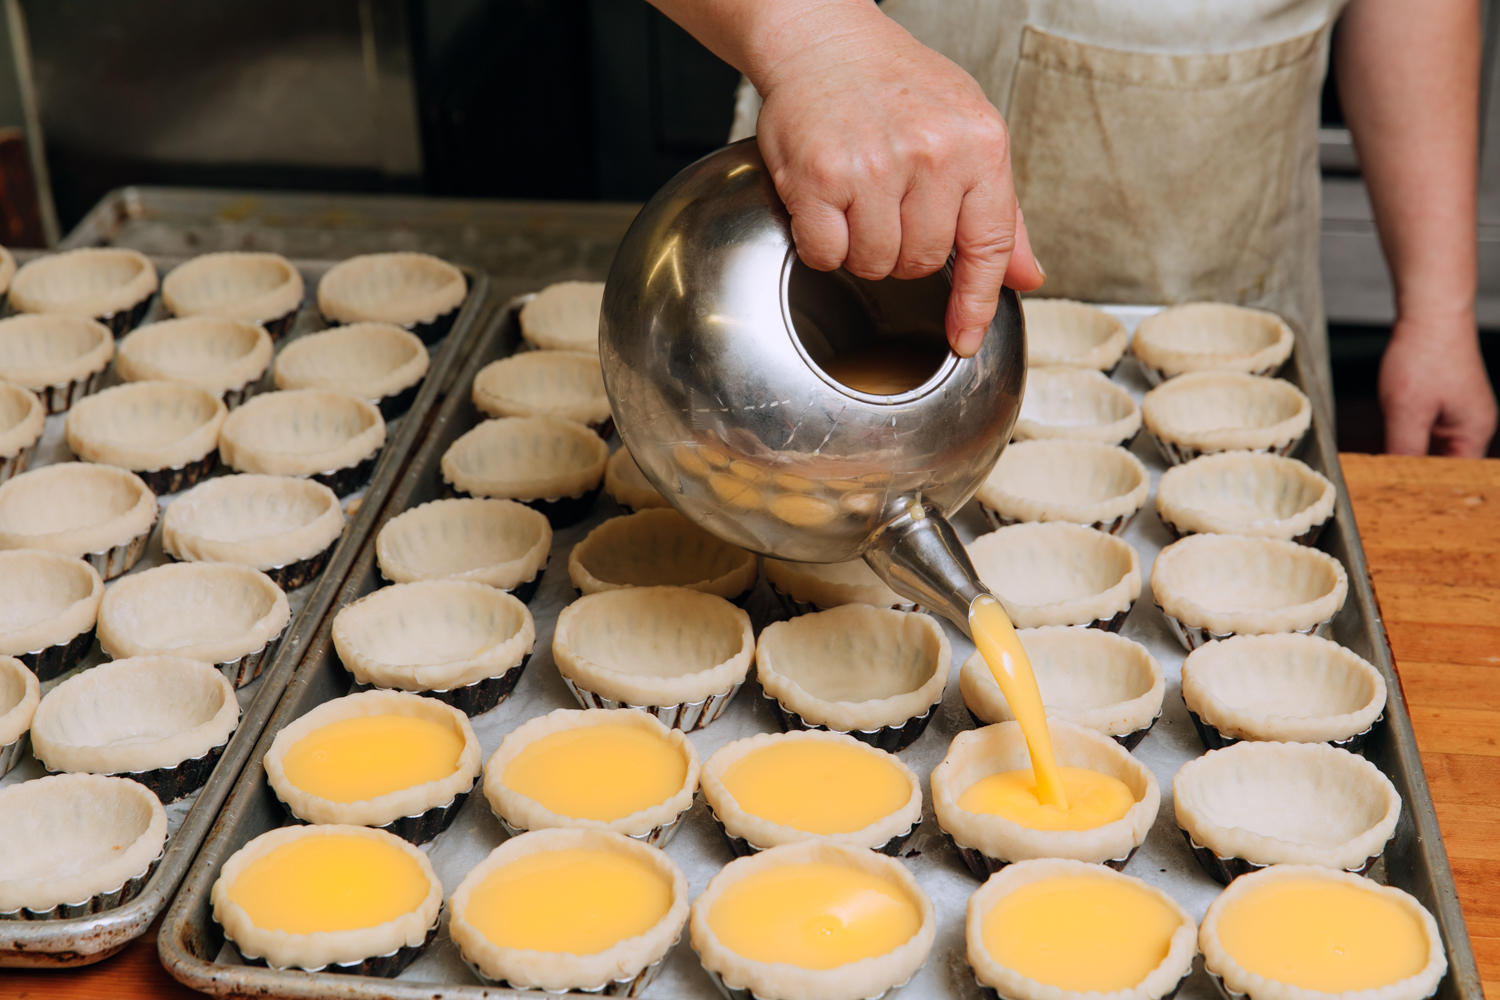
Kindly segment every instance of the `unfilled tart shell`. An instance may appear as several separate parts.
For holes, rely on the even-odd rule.
[[[114,658],[153,655],[178,656],[214,664],[234,661],[260,650],[285,629],[291,616],[286,594],[265,573],[239,564],[191,563],[165,564],[124,578],[108,590],[99,609],[98,635],[101,647]]]
[[[0,549],[45,549],[79,557],[107,551],[151,530],[157,515],[157,499],[137,475],[118,467],[79,462],[67,462],[35,469],[0,484]]]
[[[551,350],[570,350],[598,354],[598,334],[604,289],[603,282],[566,281],[547,286],[522,307],[519,318],[523,338],[533,347]]]
[[[861,604],[851,604],[769,625],[761,633],[755,650],[757,676],[766,694],[810,724],[844,732],[898,726],[928,713],[941,699],[950,668],[951,650],[944,629],[927,614],[875,608]]]
[[[755,555],[720,540],[672,509],[649,509],[604,521],[572,549],[569,556],[569,574],[573,585],[585,595],[629,587],[678,586],[734,600],[753,586],[759,573]]]
[[[1126,858],[1145,841],[1160,806],[1160,790],[1153,773],[1113,740],[1099,732],[1058,719],[1049,719],[1048,725],[1058,766],[1088,768],[1118,779],[1129,788],[1136,801],[1121,819],[1086,831],[1048,831],[1032,829],[995,814],[969,812],[957,804],[964,792],[978,781],[993,774],[1032,767],[1026,741],[1017,722],[1005,722],[959,733],[930,779],[934,812],[940,826],[960,848],[975,849],[992,861],[1007,862],[1039,858],[1064,858],[1100,864]]]
[[[307,476],[350,468],[375,455],[386,441],[386,425],[378,409],[369,402],[340,392],[308,389],[268,393],[249,400],[230,414],[221,427],[219,449],[225,464],[240,472],[293,476]]]
[[[1118,738],[1143,730],[1161,714],[1166,681],[1160,664],[1141,643],[1101,630],[1051,626],[1018,631],[1018,636],[1032,665],[1048,719],[1059,719]],[[960,687],[965,705],[984,723],[1014,722],[1015,716],[984,658],[977,651],[964,664],[960,672]]]
[[[273,375],[278,389],[319,389],[341,392],[372,402],[397,394],[419,383],[429,370],[429,353],[420,338],[399,327],[383,323],[356,323],[297,338],[287,345],[276,358]]]
[[[203,254],[179,265],[167,274],[162,284],[162,299],[171,313],[177,317],[209,316],[259,323],[279,319],[299,308],[304,296],[304,283],[300,272],[284,257],[276,253],[231,251]]]
[[[49,770],[100,773],[137,773],[176,765],[201,756],[226,743],[238,723],[240,711],[231,683],[209,663],[175,656],[142,656],[120,659],[91,668],[64,681],[42,698],[32,723],[33,751]]]
[[[149,258],[134,250],[110,247],[79,249],[37,258],[22,266],[11,283],[8,302],[16,312],[58,314],[94,318],[108,317],[136,306],[151,295],[158,286],[157,272]]]
[[[119,342],[115,368],[126,382],[167,381],[193,385],[219,397],[259,380],[271,363],[274,346],[264,327],[242,320],[203,316],[162,321],[139,327]]]
[[[1300,461],[1271,454],[1230,452],[1203,456],[1165,471],[1158,486],[1156,508],[1159,515],[1177,534],[1215,533],[1299,540],[1333,516],[1336,492],[1332,482]]]
[[[0,856],[0,912],[20,909],[47,910],[60,904],[79,903],[122,886],[127,881],[145,874],[166,843],[168,820],[163,806],[153,793],[135,780],[88,774],[62,774],[0,787],[0,840],[7,848]]]
[[[378,590],[341,609],[335,617],[331,633],[339,657],[358,682],[377,687],[413,691],[447,691],[503,674],[524,661],[535,643],[535,625],[531,614],[523,603],[508,593],[469,580],[435,580],[395,585]]]
[[[1177,463],[1200,453],[1227,451],[1287,451],[1306,433],[1311,423],[1311,403],[1307,396],[1289,381],[1229,372],[1197,372],[1175,378],[1147,393],[1141,406],[1146,429],[1168,447],[1168,458]]]
[[[1069,438],[1119,444],[1133,437],[1141,425],[1141,409],[1127,391],[1097,371],[1061,366],[1032,368],[1029,372],[1021,409],[1013,434],[1016,441],[1037,438]]]
[[[876,607],[909,610],[914,603],[895,592],[861,559],[837,563],[799,563],[766,558],[763,563],[767,580],[779,591],[795,601],[811,604],[822,610],[849,604],[864,604]]]
[[[98,572],[86,562],[66,553],[28,549],[0,550],[0,654],[11,656],[37,652],[68,641],[94,627],[105,587]]]
[[[1323,552],[1285,540],[1222,535],[1191,535],[1163,549],[1154,561],[1151,584],[1155,600],[1165,613],[1187,626],[1204,629],[1217,635],[1308,631],[1330,619],[1343,605],[1348,589],[1347,574],[1338,560]]]
[[[210,455],[218,445],[219,432],[228,412],[222,400],[206,390],[174,382],[149,381],[118,385],[78,401],[66,416],[66,436],[69,449],[83,461],[102,463],[136,471],[152,471],[182,467]]]
[[[12,458],[36,444],[40,439],[45,427],[46,409],[35,394],[19,386],[0,381],[0,458]]]
[[[1344,741],[1368,730],[1382,715],[1388,694],[1384,678],[1374,666],[1339,644],[1308,634],[1245,635],[1208,643],[1190,653],[1182,667],[1182,693],[1189,710],[1224,735],[1235,739],[1307,743]]]
[[[1072,300],[1027,298],[1022,303],[1026,326],[1028,367],[1059,365],[1105,371],[1113,369],[1121,359],[1129,342],[1129,334],[1120,320],[1098,308]]]
[[[90,318],[66,315],[17,315],[0,321],[0,379],[31,390],[41,390],[54,386],[64,386],[103,371],[114,354],[114,338],[108,328]]]
[[[523,352],[487,365],[473,379],[472,396],[475,406],[489,417],[532,416],[549,416],[592,425],[601,424],[612,416],[597,354],[592,351],[559,351]]]
[[[329,269],[318,282],[317,299],[322,316],[340,323],[377,322],[406,327],[430,322],[460,306],[467,294],[467,283],[462,271],[437,257],[414,252],[389,252],[352,257]]]
[[[582,424],[553,417],[511,417],[483,422],[456,440],[444,454],[440,464],[444,481],[464,493],[501,499],[546,500],[582,496],[600,485],[609,453],[605,441]]]
[[[1402,806],[1401,797],[1387,777],[1363,757],[1320,743],[1251,742],[1214,750],[1183,765],[1171,783],[1177,823],[1197,843],[1223,858],[1238,858],[1259,865],[1290,863],[1354,870],[1380,854],[1395,830]]]
[[[185,491],[169,504],[163,517],[162,541],[165,551],[178,559],[211,563],[236,563],[262,570],[271,570],[315,556],[337,541],[346,522],[338,498],[330,488],[311,480],[269,475],[232,475],[210,480]]]
[[[586,595],[560,612],[551,649],[560,674],[581,688],[609,699],[637,706],[663,706],[694,703],[732,691],[744,681],[756,651],[749,615],[722,598],[678,587],[636,587]]]
[[[605,489],[618,505],[630,511],[637,511],[649,508],[667,508],[671,505],[646,478],[626,447],[620,447],[608,460],[605,475]]]
[[[11,656],[0,656],[0,751],[14,743],[29,730],[35,711],[40,701],[40,684],[35,674],[21,661]],[[0,752],[0,777],[6,764]]]
[[[0,246],[0,296],[8,291],[9,286],[17,270],[17,265],[14,256],[7,248]]]
[[[1092,526],[1124,525],[1145,503],[1150,491],[1150,477],[1143,463],[1126,449],[1102,442],[1061,439],[1018,441],[1008,446],[976,494],[978,501],[1005,522],[1063,521]]]
[[[509,591],[534,579],[546,565],[554,532],[544,514],[514,501],[483,498],[456,498],[432,501],[406,511],[387,521],[377,536],[376,555],[381,572],[394,583],[439,579],[471,580]]]
[[[1280,317],[1270,312],[1220,303],[1203,302],[1176,306],[1142,319],[1136,331],[1131,351],[1147,366],[1168,377],[1191,371],[1231,371],[1262,375],[1272,372],[1290,357],[1294,343],[1293,331]]]
[[[1117,537],[1079,525],[1065,522],[1018,523],[981,536],[965,547],[983,583],[1001,601],[1016,628],[1032,628],[1049,625],[1081,625],[1110,621],[1128,610],[1141,593],[1141,568],[1135,549]]]

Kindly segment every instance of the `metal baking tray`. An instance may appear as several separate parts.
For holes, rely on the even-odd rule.
[[[430,370],[409,411],[388,424],[388,437],[368,485],[344,501],[361,501],[318,579],[289,593],[293,615],[271,659],[258,678],[238,691],[242,719],[208,782],[198,792],[167,807],[170,835],[162,860],[141,894],[123,906],[94,915],[58,921],[0,921],[0,967],[61,968],[85,965],[105,959],[145,932],[171,900],[310,640],[350,568],[373,521],[417,445],[445,384],[451,380],[488,307],[489,280],[481,273],[468,271],[469,293],[446,339],[432,348]],[[294,322],[277,346],[324,327],[314,299],[317,280],[334,261],[293,260],[305,279],[307,295]],[[72,459],[63,437],[64,414],[47,417],[47,425],[31,467]],[[0,786],[44,775],[40,763],[30,756],[0,780]],[[169,561],[161,549],[159,518],[146,553],[132,573]],[[96,643],[77,669],[42,686],[45,693],[66,677],[105,660]],[[158,294],[152,299],[143,323],[168,318]],[[160,275],[187,257],[152,256]],[[107,373],[106,384],[119,382],[112,367]],[[22,262],[39,254],[17,252]],[[270,388],[269,370],[263,388]]]
[[[157,946],[166,968],[183,983],[214,995],[420,1000],[543,994],[485,988],[466,970],[444,928],[419,960],[394,980],[247,967],[210,917],[209,892],[225,860],[251,838],[286,823],[285,812],[265,780],[261,761],[276,731],[318,704],[346,693],[351,684],[331,645],[331,617],[318,632],[162,926]],[[1402,695],[1395,675],[1339,469],[1323,391],[1311,382],[1307,359],[1300,350],[1287,375],[1314,397],[1316,430],[1300,448],[1300,457],[1332,478],[1340,490],[1335,522],[1322,543],[1350,569],[1350,598],[1333,623],[1331,636],[1376,664],[1390,683],[1386,717],[1366,754],[1394,780],[1406,803],[1399,828],[1374,876],[1411,891],[1436,914],[1448,948],[1450,968],[1438,994],[1445,999],[1482,1000],[1482,993]],[[1163,717],[1134,753],[1157,774],[1164,798],[1156,825],[1125,871],[1165,888],[1199,919],[1221,887],[1202,872],[1176,828],[1169,781],[1181,764],[1204,753],[1179,693],[1183,653],[1146,588],[1124,627],[1124,634],[1148,645],[1170,678]],[[922,824],[903,856],[937,906],[938,932],[931,956],[902,996],[978,1000],[980,993],[964,958],[963,921],[966,899],[979,886],[937,828],[929,800]],[[558,611],[575,597],[566,572],[566,553],[589,529],[618,511],[604,497],[585,523],[557,532],[551,559],[531,608],[537,622],[536,652],[511,699],[473,721],[487,760],[503,735],[525,719],[559,707],[577,707],[556,672],[549,646]],[[449,444],[478,420],[467,389],[479,367],[516,349],[515,302],[479,342],[381,519],[440,495],[439,460]],[[447,892],[505,836],[482,795],[471,795],[455,823],[427,849]],[[958,690],[957,670],[973,646],[949,625],[954,668],[946,694],[926,734],[900,756],[925,778],[942,758],[953,735],[971,725]],[[683,867],[694,896],[733,855],[699,801],[666,851]],[[748,682],[722,718],[691,737],[702,758],[732,739],[777,727],[757,684]],[[718,994],[684,939],[646,996],[709,1000]],[[1169,537],[1152,510],[1143,511],[1126,535],[1147,568]],[[336,600],[336,608],[378,587],[372,534]],[[746,607],[759,626],[781,614],[763,579]],[[1205,1000],[1218,995],[1200,964],[1182,986],[1182,996]],[[1128,361],[1114,377],[1138,398],[1148,388],[1138,366]],[[1166,465],[1144,434],[1132,446],[1158,479]],[[980,512],[971,505],[956,520],[965,539],[987,530]],[[1132,327],[1150,309],[1114,309]]]

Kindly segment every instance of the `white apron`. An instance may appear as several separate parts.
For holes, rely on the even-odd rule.
[[[1161,304],[1211,299],[1273,310],[1305,334],[1325,386],[1329,376],[1318,256],[1320,205],[1317,130],[1330,27],[1346,0],[887,0],[883,11],[974,76],[1005,118],[1012,138],[1012,165],[1032,244],[1049,275],[1042,294],[1096,301]],[[736,111],[736,135],[752,135],[759,102],[752,89],[743,86]]]

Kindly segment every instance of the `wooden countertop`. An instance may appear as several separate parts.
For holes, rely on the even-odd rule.
[[[1461,460],[1344,454],[1341,459],[1379,601],[1391,641],[1487,997],[1500,1000],[1500,460]],[[67,972],[0,971],[0,998],[191,998],[199,995],[172,980],[158,964],[154,930],[118,955],[95,966]]]

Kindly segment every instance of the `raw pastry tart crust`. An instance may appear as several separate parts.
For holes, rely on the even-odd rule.
[[[554,992],[577,991],[608,996],[636,997],[643,993],[678,940],[689,913],[687,880],[675,863],[662,852],[615,833],[590,829],[544,829],[513,837],[498,847],[463,879],[450,901],[450,933],[470,969],[487,985],[523,989],[541,989]],[[669,905],[663,916],[641,934],[619,940],[604,950],[588,954],[503,947],[490,940],[466,916],[472,896],[492,873],[536,854],[580,849],[618,853],[648,868],[669,887]]]
[[[1356,753],[1361,751],[1382,716],[1388,692],[1380,671],[1352,651],[1324,638],[1293,633],[1234,637],[1206,644],[1190,653],[1182,667],[1182,693],[1188,709],[1206,749],[1220,749],[1242,740],[1312,743],[1324,742]]]
[[[30,549],[0,550],[0,654],[16,657],[44,682],[71,670],[93,645],[97,615],[105,590],[99,573],[87,562],[64,553]]]
[[[528,603],[538,589],[550,552],[553,535],[551,525],[542,513],[514,501],[485,498],[453,498],[431,501],[405,511],[388,521],[377,535],[376,551],[379,568],[385,578],[399,584],[431,579],[471,580],[507,591]]]
[[[968,900],[965,925],[966,957],[982,989],[1005,1000],[1074,1000],[1088,996],[1108,995],[1116,1000],[1160,1000],[1173,996],[1184,978],[1190,975],[1197,952],[1197,927],[1190,914],[1168,894],[1140,880],[1108,869],[1068,859],[1035,859],[1014,863],[987,880]],[[984,943],[983,920],[1004,898],[1028,885],[1068,876],[1121,881],[1155,897],[1182,920],[1171,936],[1169,946],[1160,963],[1134,986],[1104,994],[1071,990],[1043,983],[997,961]]]
[[[10,656],[0,656],[0,778],[21,760],[26,748],[26,739],[36,708],[40,701],[40,683],[36,675],[20,660]]]
[[[63,682],[44,697],[32,721],[32,742],[35,754],[49,770],[109,774],[133,778],[148,787],[167,803],[183,797],[205,783],[239,722],[239,706],[229,681],[209,663],[169,656],[141,656],[117,660],[93,668]]]
[[[1320,743],[1241,742],[1190,761],[1177,772],[1172,785],[1177,823],[1193,852],[1208,873],[1223,884],[1248,871],[1274,864],[1312,864],[1364,874],[1377,861],[1394,832],[1403,803],[1393,784],[1376,766],[1358,755]]]
[[[1125,353],[1130,337],[1120,319],[1096,307],[1067,299],[1027,298],[1021,302],[1026,324],[1029,367],[1063,365],[1112,373]]]
[[[342,392],[370,402],[378,406],[384,419],[391,420],[408,410],[430,366],[429,353],[419,337],[398,327],[382,323],[356,323],[297,338],[280,352],[274,364],[274,379],[278,390],[315,389]]]
[[[60,552],[87,560],[106,581],[124,573],[142,558],[159,510],[155,496],[138,476],[118,467],[69,461],[29,471],[0,485],[0,549],[33,548]]]
[[[1221,303],[1207,302],[1176,306],[1140,320],[1131,349],[1154,384],[1186,372],[1211,370],[1240,372],[1262,376],[1270,375],[1291,356],[1295,336],[1287,323],[1274,313]]]
[[[1050,625],[1085,625],[1118,633],[1141,591],[1141,567],[1135,549],[1117,537],[1076,524],[1056,521],[1015,524],[979,537],[965,547],[982,581],[1002,604],[1016,628],[1033,628]]]
[[[568,559],[569,576],[575,588],[585,595],[633,587],[679,586],[739,602],[751,589],[759,576],[758,559],[751,553],[720,540],[673,509],[648,509],[606,520],[572,548]]]
[[[923,797],[918,777],[897,757],[844,734],[818,730],[805,730],[774,734],[762,733],[728,743],[717,751],[705,762],[701,778],[704,798],[736,856],[747,856],[778,845],[818,839],[871,849],[897,858],[921,821]],[[842,747],[874,759],[900,773],[910,783],[910,796],[901,806],[857,830],[826,835],[813,833],[746,811],[722,781],[726,774],[740,760],[766,748],[808,741]]]
[[[598,354],[598,332],[604,287],[604,282],[567,281],[549,285],[524,304],[518,316],[523,338],[533,347],[542,349],[583,351]]]
[[[267,252],[217,252],[197,256],[171,270],[162,282],[162,300],[173,316],[225,318],[260,325],[272,340],[281,339],[292,324],[304,298],[304,282],[300,273],[283,255]]]
[[[665,508],[671,505],[645,477],[626,448],[622,446],[610,458],[606,465],[605,480],[605,489],[618,505],[630,513],[649,508]]]
[[[428,345],[447,335],[469,290],[462,270],[434,256],[406,251],[355,256],[327,270],[318,283],[317,298],[321,314],[332,323],[379,322],[410,329]]]
[[[70,919],[113,909],[140,895],[160,861],[167,838],[167,816],[158,798],[138,782],[95,774],[61,774],[0,787],[0,842],[7,844],[6,860],[0,863],[0,919],[41,920]]]
[[[1175,378],[1147,393],[1141,406],[1145,427],[1171,465],[1182,464],[1201,455],[1227,451],[1250,451],[1287,455],[1296,447],[1311,425],[1311,402],[1301,390],[1285,380],[1228,372],[1197,372]]]
[[[1140,429],[1142,417],[1141,409],[1127,391],[1098,371],[1058,366],[1034,368],[1028,373],[1026,392],[1013,434],[1016,441],[1038,438],[1063,438],[1117,445],[1130,441]]]
[[[1017,722],[1005,722],[959,733],[930,779],[935,817],[972,872],[981,881],[1012,862],[1037,858],[1069,858],[1122,870],[1146,838],[1160,806],[1160,791],[1153,773],[1116,742],[1097,731],[1054,718],[1047,720],[1059,766],[1094,770],[1122,781],[1136,800],[1121,819],[1084,831],[1050,831],[1027,828],[1000,815],[970,812],[957,804],[965,790],[988,775],[1031,767],[1026,741]]]
[[[278,732],[263,760],[269,785],[291,815],[304,823],[357,825],[380,828],[418,846],[432,840],[452,823],[481,773],[481,748],[466,714],[439,701],[402,692],[371,690],[334,699],[319,705]],[[458,733],[462,740],[462,750],[452,774],[357,801],[336,801],[297,786],[286,774],[285,756],[305,738],[330,725],[344,721],[374,716],[407,716],[432,722]]]
[[[544,351],[519,353],[487,365],[473,379],[472,396],[475,406],[488,417],[512,417],[549,416],[585,424],[607,441],[613,431],[613,420],[597,354],[592,351]]]
[[[671,728],[691,731],[708,725],[722,713],[744,682],[756,651],[750,616],[724,599],[680,587],[641,587],[612,590],[585,596],[564,608],[558,617],[552,645],[553,657],[564,681],[584,708],[643,708]]]
[[[259,396],[238,407],[223,423],[218,447],[225,464],[239,472],[314,478],[341,496],[346,496],[367,481],[386,439],[386,425],[376,406],[340,392],[308,389],[276,392]]]
[[[392,977],[412,962],[437,933],[444,891],[425,854],[414,846],[387,832],[356,825],[320,824],[277,828],[253,839],[225,862],[211,893],[213,916],[245,960],[273,967]],[[301,934],[256,926],[244,908],[229,899],[230,887],[252,864],[283,846],[303,838],[367,838],[410,859],[429,884],[429,892],[413,909],[372,927]]]
[[[1186,464],[1165,470],[1158,487],[1156,509],[1163,524],[1176,539],[1192,533],[1218,533],[1286,539],[1312,546],[1334,512],[1336,492],[1331,481],[1298,460],[1265,453],[1229,452],[1202,456]]]
[[[0,378],[38,394],[48,414],[64,413],[78,400],[98,389],[115,350],[113,338],[108,328],[91,319],[73,316],[23,314],[0,320]]]
[[[1094,441],[1059,439],[1017,441],[1007,448],[975,496],[995,529],[1019,522],[1063,521],[1086,525],[1113,534],[1122,534],[1145,503],[1150,491],[1150,477],[1143,463],[1126,449]]]
[[[204,389],[173,382],[150,381],[129,383],[107,389],[77,402],[66,417],[66,436],[69,449],[83,461],[107,464],[133,471],[158,495],[171,494],[195,484],[214,469],[220,429],[229,411],[221,400]]]
[[[0,246],[0,307],[3,307],[10,284],[17,270],[17,265],[13,254],[6,247]]]
[[[126,382],[167,381],[193,385],[223,399],[227,407],[234,408],[251,395],[272,361],[273,343],[265,328],[241,320],[202,316],[157,322],[140,327],[119,342],[115,368]]]
[[[1048,716],[1109,735],[1128,750],[1133,750],[1161,717],[1166,678],[1159,663],[1142,644],[1102,630],[1057,626],[1019,630],[1018,635],[1032,665]],[[984,659],[976,652],[961,666],[960,687],[964,703],[978,726],[1016,719]]]
[[[0,483],[26,471],[45,427],[46,409],[35,394],[18,386],[0,381]]]
[[[881,997],[907,983],[925,963],[935,938],[936,922],[932,901],[901,862],[861,847],[852,847],[822,839],[815,839],[776,847],[730,862],[711,881],[692,906],[690,925],[692,946],[698,953],[704,968],[726,996],[741,1000],[757,997],[769,1000],[856,1000]],[[919,916],[919,928],[910,939],[885,953],[817,971],[784,963],[761,962],[736,953],[721,942],[709,922],[709,912],[728,888],[738,881],[781,866],[820,863],[845,867],[881,879],[907,896]]]
[[[763,562],[765,575],[789,617],[825,610],[848,604],[861,604],[901,611],[919,611],[920,606],[896,593],[861,559],[837,563],[811,564],[778,560],[767,557]]]
[[[609,453],[604,440],[581,424],[552,417],[509,417],[483,422],[453,442],[441,460],[443,480],[462,495],[518,500],[543,512],[555,528],[566,527],[579,521],[588,514],[600,490]]]
[[[10,286],[9,303],[17,313],[36,313],[82,317],[101,321],[118,337],[137,325],[143,316],[158,285],[157,273],[150,259],[137,251],[112,247],[78,249],[37,258],[20,268]]]
[[[546,715],[534,717],[507,735],[485,766],[483,790],[493,812],[511,836],[542,829],[589,829],[618,833],[654,847],[665,848],[675,834],[692,803],[700,780],[700,763],[696,749],[679,729],[669,728],[652,715],[631,709],[556,710]],[[682,784],[673,794],[658,803],[610,821],[558,814],[542,803],[507,785],[504,777],[507,766],[530,745],[553,734],[596,726],[635,726],[651,734],[680,754],[687,766]]]

